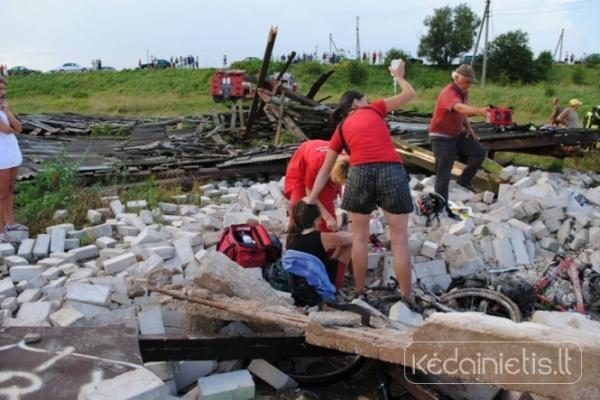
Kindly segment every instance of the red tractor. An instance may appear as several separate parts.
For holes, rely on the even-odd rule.
[[[214,72],[211,81],[211,94],[215,102],[234,101],[246,98],[250,95],[251,89],[251,84],[247,81],[247,77],[244,70],[227,70],[221,69]]]

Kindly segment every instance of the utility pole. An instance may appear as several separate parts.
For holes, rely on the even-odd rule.
[[[361,59],[360,40],[359,31],[359,16],[357,16],[356,19],[356,59],[359,60]]]
[[[332,51],[333,49],[332,50],[333,37],[331,32],[329,35],[329,55],[333,54],[332,53]]]
[[[473,53],[470,65],[474,66],[481,37],[485,25],[484,51],[484,56],[482,74],[482,88],[485,84],[485,80],[487,69],[487,58],[488,40],[489,20],[489,16],[490,0],[486,0],[486,4],[484,10],[483,16],[478,35],[477,40],[473,49]]]
[[[561,33],[558,40],[553,57],[558,62],[562,61],[563,44],[564,40],[564,29],[565,28],[561,29]],[[556,59],[557,52],[557,50],[559,54],[558,59]]]
[[[490,0],[486,0],[486,5],[484,18],[486,27],[485,29],[484,50],[483,64],[482,71],[481,86],[484,87],[486,78],[487,67],[488,45],[489,20],[490,10]]]

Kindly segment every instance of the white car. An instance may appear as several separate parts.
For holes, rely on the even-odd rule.
[[[83,67],[76,63],[66,63],[54,69],[50,70],[50,72],[55,73],[76,72],[87,72],[88,70],[87,68]]]

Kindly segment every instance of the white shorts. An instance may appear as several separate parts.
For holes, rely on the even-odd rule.
[[[23,160],[22,156],[16,136],[12,133],[8,134],[0,132],[0,169],[7,169],[20,166]]]

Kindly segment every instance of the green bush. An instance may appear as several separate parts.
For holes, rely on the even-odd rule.
[[[368,66],[358,61],[353,61],[345,60],[340,64],[339,71],[342,76],[352,85],[360,85],[366,82],[368,78],[369,74]]]
[[[552,87],[546,87],[544,91],[544,96],[547,97],[554,97],[556,93],[555,89]]]
[[[589,67],[595,67],[599,65],[600,65],[600,55],[599,53],[595,53],[590,55],[585,59],[584,64]]]

